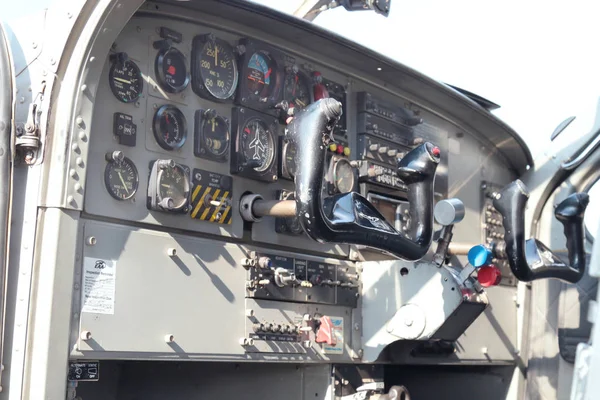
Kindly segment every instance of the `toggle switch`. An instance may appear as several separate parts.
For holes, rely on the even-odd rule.
[[[373,151],[377,151],[379,147],[379,145],[377,144],[372,144],[369,146],[369,150],[373,152]]]
[[[384,154],[387,153],[388,149],[388,147],[387,146],[383,146],[379,148],[378,151],[380,154]]]
[[[390,157],[395,157],[397,155],[398,151],[394,149],[391,149],[387,151],[387,155]]]
[[[316,335],[315,342],[320,343],[326,343],[331,346],[336,345],[336,339],[334,335],[333,328],[333,324],[329,316],[322,316],[319,320],[320,324]]]

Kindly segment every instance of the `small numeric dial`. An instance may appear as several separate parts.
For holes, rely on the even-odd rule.
[[[106,155],[107,164],[105,168],[104,178],[107,191],[114,199],[122,201],[133,198],[138,188],[139,182],[139,177],[137,169],[134,163],[129,158],[125,157],[121,151],[115,151]]]
[[[333,173],[334,185],[336,189],[339,193],[348,193],[354,190],[355,182],[355,173],[353,168],[350,163],[347,159],[341,158],[335,164],[333,169]]]
[[[110,87],[115,97],[123,103],[131,103],[136,101],[141,97],[143,90],[143,81],[141,72],[138,66],[131,60],[127,59],[126,55],[121,53],[112,57],[112,63],[109,72],[109,81]]]
[[[302,109],[311,103],[311,84],[308,77],[304,74],[298,71],[297,68],[292,68],[287,71],[284,83],[284,99],[289,102],[289,104],[298,109]]]
[[[195,155],[201,157],[205,157],[218,160],[226,160],[230,143],[230,129],[228,119],[218,114],[215,110],[210,109],[205,111],[199,110],[196,115],[196,132]]]
[[[178,93],[184,90],[187,86],[189,82],[189,76],[187,70],[187,62],[185,56],[177,49],[173,47],[161,50],[157,55],[155,66],[155,72],[157,76],[159,85],[165,90],[170,93]]]
[[[185,142],[187,137],[187,123],[184,115],[177,107],[170,105],[162,105],[157,111],[154,117],[153,126],[153,130],[156,141],[161,147],[167,150],[173,150],[181,148]]]

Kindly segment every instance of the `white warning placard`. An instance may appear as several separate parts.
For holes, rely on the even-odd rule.
[[[82,292],[82,312],[105,314],[114,314],[116,278],[116,260],[107,260],[90,257],[85,257],[83,267]]]

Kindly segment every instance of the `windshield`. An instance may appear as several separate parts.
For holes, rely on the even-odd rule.
[[[490,1],[470,0],[422,0],[416,1],[392,0],[389,18],[370,12],[349,12],[340,7],[319,14],[313,23],[354,41],[440,81],[470,91],[500,105],[493,113],[516,130],[528,145],[534,157],[545,148],[555,127],[568,116],[574,115],[578,118],[561,135],[583,135],[598,127],[595,123],[600,93],[600,59],[597,54],[596,1],[576,0],[567,3],[533,0],[524,2],[520,0]],[[254,0],[254,1],[292,15],[304,0]]]

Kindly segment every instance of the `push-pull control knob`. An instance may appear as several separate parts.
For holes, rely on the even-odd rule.
[[[501,281],[502,277],[501,272],[496,266],[492,265],[488,265],[482,267],[477,270],[477,279],[482,286],[486,288],[498,285]]]
[[[379,145],[377,144],[372,144],[369,146],[369,150],[372,151],[377,151],[379,147]]]
[[[395,149],[391,149],[387,151],[387,155],[390,157],[395,157],[397,155],[398,151]]]
[[[163,209],[168,211],[174,209],[174,200],[170,197],[165,197],[159,202],[159,206]]]
[[[388,147],[387,146],[383,146],[379,148],[378,151],[380,154],[384,154],[387,153],[388,149]]]

